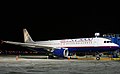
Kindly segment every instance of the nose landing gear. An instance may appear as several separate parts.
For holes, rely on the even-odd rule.
[[[96,60],[100,60],[100,57],[96,57]]]
[[[97,52],[96,55],[96,60],[100,60],[100,57],[104,54]]]

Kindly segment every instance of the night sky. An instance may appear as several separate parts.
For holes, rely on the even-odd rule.
[[[20,9],[18,8],[14,9],[7,7],[7,9],[3,9],[1,14],[0,31],[0,39],[5,40],[16,41],[18,41],[22,42],[23,40],[23,34],[22,29],[25,28],[26,28],[33,39],[34,41],[49,40],[63,39],[70,38],[90,37],[93,37],[95,32],[100,32],[100,34],[109,33],[115,33],[120,34],[119,28],[120,23],[119,16],[119,10],[114,8],[97,8],[93,7],[89,8],[73,8],[73,9],[65,7],[64,9],[62,8],[50,8],[52,7],[42,8],[42,7],[38,9],[39,8],[33,9],[35,8],[28,8]]]

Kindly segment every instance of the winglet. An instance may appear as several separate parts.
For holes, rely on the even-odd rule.
[[[34,42],[26,29],[23,29],[24,38],[24,42],[28,43],[33,42]]]
[[[3,44],[3,40],[0,40],[0,44]]]

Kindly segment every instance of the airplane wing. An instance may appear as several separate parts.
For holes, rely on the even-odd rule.
[[[16,45],[28,48],[31,50],[36,51],[40,51],[37,49],[44,50],[50,52],[50,57],[51,55],[52,57],[51,53],[52,54],[56,56],[63,57],[68,57],[69,52],[67,48],[62,48],[56,47],[50,44],[49,45],[47,44],[48,45],[41,43],[43,42],[40,43],[34,42],[26,29],[23,29],[24,38],[24,42],[20,42],[6,41],[0,41],[0,43],[10,44],[15,45]]]
[[[25,47],[38,48],[39,48],[52,49],[53,47],[43,45],[37,44],[33,42],[34,43],[26,43],[18,42],[8,41],[4,41],[1,43],[13,44],[13,45],[17,45]]]
[[[7,41],[2,41],[1,39],[0,43],[4,43],[9,44],[18,45],[23,47],[34,48],[43,48],[45,50],[49,51],[55,47],[52,47],[45,45],[38,44],[34,42],[26,29],[23,29],[24,39],[24,44],[23,42],[19,42]]]

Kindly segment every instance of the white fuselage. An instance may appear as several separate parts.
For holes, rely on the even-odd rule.
[[[118,47],[118,45],[114,43],[111,43],[111,40],[104,38],[98,37],[96,38],[84,38],[70,39],[57,40],[43,41],[34,42],[36,43],[44,46],[57,47],[108,47],[106,46],[114,47]]]

